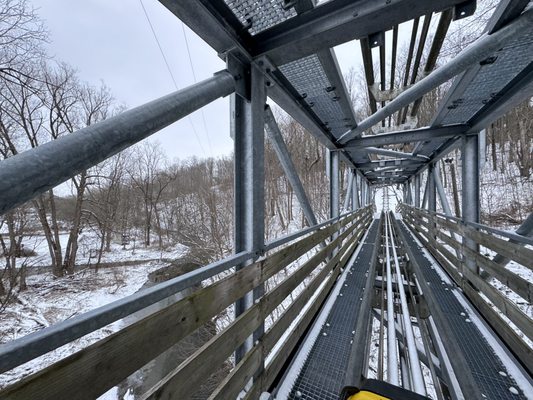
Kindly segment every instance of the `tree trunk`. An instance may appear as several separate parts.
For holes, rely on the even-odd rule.
[[[74,271],[78,248],[78,239],[80,231],[83,201],[87,182],[86,179],[86,171],[83,171],[80,175],[80,180],[77,186],[76,205],[68,240],[63,266],[64,270],[68,275],[73,275]]]
[[[450,163],[450,173],[451,177],[452,187],[454,202],[455,213],[457,218],[460,218],[460,206],[458,188],[455,170],[455,167],[453,163]]]

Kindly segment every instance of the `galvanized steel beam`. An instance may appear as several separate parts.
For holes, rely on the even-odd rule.
[[[379,148],[373,147],[368,147],[364,149],[369,153],[372,154],[376,154],[386,156],[400,158],[408,158],[415,159],[428,160],[428,158],[424,156],[420,155],[416,155],[412,153],[407,153],[399,151]]]
[[[374,135],[368,135],[353,139],[347,142],[342,148],[347,150],[351,149],[375,146],[380,146],[396,144],[411,143],[422,141],[429,141],[438,138],[449,138],[464,134],[470,129],[468,125],[457,124],[459,125],[455,125],[436,127],[425,127],[412,130],[400,131]]]
[[[317,224],[317,220],[310,203],[304,188],[299,177],[284,140],[271,109],[267,106],[265,113],[265,121],[267,129],[268,137],[271,143],[283,169],[296,195],[309,226],[313,226]]]
[[[471,66],[487,58],[487,56],[497,51],[522,30],[533,24],[533,9],[525,12],[518,18],[501,29],[489,35],[485,34],[478,39],[449,62],[436,70],[403,92],[395,99],[359,124],[357,128],[347,132],[339,139],[339,143],[345,143],[383,120],[397,111],[409,105],[420,97],[464,71]]]
[[[246,251],[260,253],[264,250],[264,130],[265,125],[264,112],[266,101],[266,92],[264,75],[256,66],[251,67],[251,101],[249,102],[236,95],[232,96],[231,109],[231,127],[234,140],[234,173],[235,185],[234,208],[234,228],[235,252]],[[239,316],[247,309],[252,306],[255,299],[261,297],[264,291],[262,285],[236,302],[235,307],[235,317]],[[235,355],[238,363],[253,344],[249,340],[237,349]],[[254,334],[254,339],[262,335],[264,327],[260,327]]]
[[[350,203],[352,199],[352,189],[354,185],[354,176],[351,172],[348,172],[348,183],[346,191],[346,193],[343,205],[343,210],[344,212],[348,211]]]
[[[373,0],[361,0],[355,2],[351,0],[335,0],[320,5],[304,13],[300,14],[254,36],[256,42],[252,52],[254,56],[266,55],[277,64],[283,64],[315,53],[319,50],[325,48],[332,48],[340,44],[356,39],[360,39],[374,33],[388,30],[393,26],[431,12],[437,12],[461,3],[465,0],[437,0],[431,1],[397,0],[390,2],[377,2]]]
[[[480,217],[479,164],[479,144],[477,136],[468,136],[463,139],[462,144],[462,217],[463,221],[474,223],[480,223]],[[463,244],[475,252],[479,252],[479,246],[474,240],[463,238]],[[466,266],[474,272],[478,274],[479,270],[476,264],[475,260],[465,257]]]

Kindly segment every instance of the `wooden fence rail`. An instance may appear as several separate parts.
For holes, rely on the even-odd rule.
[[[503,240],[491,232],[483,232],[460,222],[453,218],[448,218],[402,204],[399,209],[406,224],[439,262],[477,308],[491,326],[504,340],[531,373],[533,369],[533,350],[524,340],[522,335],[533,341],[533,320],[513,301],[480,275],[466,266],[465,260],[470,259],[479,268],[521,297],[526,302],[531,304],[533,297],[533,287],[532,283],[510,270],[492,261],[489,256],[473,250],[462,243],[468,238],[486,248],[511,259],[529,269],[533,269],[533,251],[519,244]],[[519,329],[518,333],[509,325],[509,320]],[[455,254],[450,249],[455,250]]]
[[[339,231],[338,236],[290,274],[287,278],[268,292],[255,304],[178,366],[143,397],[153,399],[187,398],[228,359],[238,346],[242,344],[259,326],[272,311],[277,307],[312,273],[317,270],[316,275],[298,295],[284,313],[267,331],[260,342],[253,347],[213,394],[212,398],[227,398],[241,391],[251,376],[255,374],[257,385],[262,387],[274,378],[282,364],[276,358],[263,370],[264,359],[307,302],[320,286],[321,291],[293,331],[294,339],[287,340],[282,351],[292,349],[333,284],[341,267],[372,219],[372,207],[366,207],[301,239],[258,260],[250,265],[200,289],[173,304],[138,321],[37,373],[30,376],[0,392],[0,397],[12,399],[58,399],[62,398],[93,399],[104,393],[225,310],[237,300],[286,268],[292,263]],[[341,249],[331,256],[336,248]]]

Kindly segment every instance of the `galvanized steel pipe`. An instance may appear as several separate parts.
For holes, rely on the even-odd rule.
[[[99,163],[217,99],[232,93],[235,87],[234,77],[225,70],[217,73],[212,77],[201,82],[120,114],[101,122],[19,154],[0,162],[0,215],[5,212],[62,183],[85,170]]]

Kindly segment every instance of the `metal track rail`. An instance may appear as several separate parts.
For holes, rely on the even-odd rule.
[[[439,266],[419,244],[403,222],[397,221],[398,232],[406,246],[424,295],[427,301],[434,324],[439,333],[462,391],[465,398],[516,399],[527,399],[533,392],[532,380],[497,337],[483,321],[459,289]]]
[[[276,399],[287,398],[297,400],[302,399],[337,400],[344,385],[351,347],[354,341],[354,336],[361,306],[365,292],[365,287],[369,277],[374,275],[369,273],[375,256],[375,250],[379,232],[379,220],[374,220],[369,229],[363,243],[347,268],[344,280],[337,281],[337,291],[333,290],[332,295],[337,295],[330,309],[326,306],[316,321],[314,326],[300,347],[299,353],[304,355],[304,362],[299,365],[297,355],[278,388],[280,388],[276,395]],[[318,332],[317,337],[312,336],[312,331]]]

